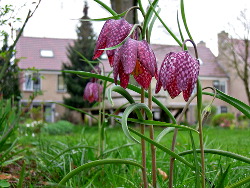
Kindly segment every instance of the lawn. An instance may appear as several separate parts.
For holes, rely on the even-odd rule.
[[[133,143],[126,138],[120,127],[111,128],[107,128],[105,133],[106,137],[106,146],[102,156],[97,156],[98,135],[98,131],[97,127],[87,127],[75,126],[72,133],[64,135],[59,135],[37,134],[33,137],[32,135],[19,137],[19,148],[26,149],[21,153],[24,157],[15,163],[15,167],[11,166],[3,168],[2,171],[14,174],[18,176],[20,170],[24,163],[26,164],[24,175],[24,185],[32,187],[47,185],[54,185],[73,169],[91,161],[104,158],[112,158],[133,160],[140,163],[141,159],[140,145]],[[141,183],[140,168],[128,165],[115,165],[106,165],[88,169],[83,171],[67,182],[67,186],[74,187],[140,187]],[[233,130],[220,128],[204,128],[205,149],[217,149],[229,151],[250,157],[250,130],[246,129],[242,130],[238,129]],[[226,184],[230,184],[250,175],[250,165],[246,163],[240,162],[226,157],[222,157],[212,154],[206,154],[206,174],[212,188],[213,183],[217,183],[229,166],[229,171],[226,177]],[[193,187],[195,178],[194,173],[180,162],[176,160],[174,177],[176,187]],[[191,144],[188,131],[180,131],[177,138],[176,153],[191,149]],[[167,173],[169,164],[169,156],[157,148],[157,167]],[[169,148],[172,137],[172,133],[170,133],[161,140],[161,144]],[[166,187],[168,182],[158,172],[158,183],[159,187]],[[148,144],[147,151],[147,157],[148,177],[150,181],[150,150]],[[193,155],[186,155],[185,159],[193,163]],[[198,148],[198,135],[193,134],[195,143]],[[156,136],[161,130],[163,129],[156,129]],[[245,187],[250,186],[247,183]]]

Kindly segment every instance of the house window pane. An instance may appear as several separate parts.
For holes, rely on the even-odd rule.
[[[65,91],[66,90],[66,86],[62,75],[58,75],[58,91]]]
[[[41,50],[40,53],[41,57],[54,57],[54,54],[52,50]]]
[[[41,83],[39,82],[41,82],[40,77],[41,76],[37,73],[34,73],[33,76],[33,90],[37,91],[40,90],[41,90]]]
[[[227,112],[227,107],[225,106],[221,106],[221,113],[227,113],[228,111]]]
[[[24,86],[24,90],[32,90],[33,89],[32,86],[32,74],[25,74],[25,81]]]
[[[226,93],[226,82],[224,81],[215,80],[214,82],[213,80],[213,86],[217,89],[225,93]]]
[[[39,74],[37,73],[26,73],[25,75],[24,90],[33,91],[33,90],[36,91],[41,90],[41,79]]]

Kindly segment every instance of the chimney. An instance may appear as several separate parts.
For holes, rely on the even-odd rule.
[[[197,45],[197,47],[206,47],[206,43],[204,41],[200,41]]]
[[[229,34],[227,32],[223,31],[222,30],[219,34],[218,32],[218,48],[219,56],[224,53],[225,53],[226,49],[227,49],[227,45],[226,44],[229,39]]]

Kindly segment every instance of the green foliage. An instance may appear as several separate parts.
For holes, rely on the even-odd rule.
[[[234,114],[228,113],[221,113],[223,114],[218,114],[213,117],[212,120],[212,124],[213,126],[228,127],[232,126],[234,122],[235,118]]]
[[[45,133],[47,133],[51,135],[61,135],[68,134],[73,132],[74,126],[73,124],[67,121],[62,120],[54,123],[50,123],[46,125],[42,128],[42,132]]]
[[[74,41],[74,44],[69,46],[68,49],[68,55],[69,63],[64,62],[62,70],[83,70],[88,72],[92,70],[91,66],[87,63],[83,61],[83,59],[80,54],[84,54],[84,55],[88,60],[92,60],[93,53],[95,45],[95,36],[93,31],[91,22],[87,21],[81,21],[80,23],[81,25],[77,28],[76,32],[78,37],[77,36],[77,40]],[[84,101],[83,99],[83,95],[84,89],[89,81],[89,79],[83,79],[73,74],[69,74],[63,73],[64,80],[67,87],[67,91],[70,95],[70,97],[68,98],[64,98],[64,104],[77,108],[88,107],[92,106],[91,105],[88,101]],[[82,18],[83,20],[85,19],[89,19],[89,18],[86,13]]]
[[[32,137],[21,137],[20,143],[23,145],[25,144],[30,146],[30,143],[36,143],[31,146],[29,160],[33,159],[36,163],[36,174],[44,178],[44,182],[51,182],[58,183],[67,174],[72,170],[80,166],[99,159],[95,154],[98,137],[98,127],[75,127],[72,135],[43,135]],[[104,172],[101,166],[84,170],[67,182],[67,187],[76,187],[80,185],[83,187],[141,187],[140,168],[125,165],[104,165]],[[248,136],[250,130],[235,130],[206,127],[204,130],[205,138],[210,141],[204,144],[206,148],[218,148],[247,156],[249,152],[249,148],[248,144],[250,140]],[[229,164],[232,165],[224,181],[224,185],[230,184],[250,175],[249,169],[249,165],[231,158],[218,156],[218,155],[206,153],[206,170],[213,173],[206,173],[207,179],[217,185],[219,184],[219,174],[222,166],[224,172]],[[104,151],[103,158],[132,159],[137,162],[141,160],[140,155],[140,145],[136,144],[132,145],[128,143],[128,140],[119,126],[111,129],[107,129],[107,137],[106,141],[108,144]],[[195,187],[194,181],[195,175],[191,170],[176,160],[177,167],[175,173],[176,187],[185,187],[186,184],[189,187]],[[189,131],[180,131],[177,140],[177,145],[176,150],[179,152],[192,149],[192,145],[188,138]],[[169,156],[157,148],[157,166],[167,173],[169,165],[165,160]],[[173,133],[169,133],[159,142],[167,147],[170,147],[169,139],[172,137]],[[163,181],[159,174],[158,181],[160,187],[167,187],[168,181]],[[192,155],[184,155],[186,160],[193,162],[194,158]],[[149,175],[151,162],[148,159],[147,164],[148,167],[147,172]],[[155,133],[157,136],[162,130],[162,128],[156,128]],[[194,143],[198,143],[198,135],[194,134]],[[29,183],[35,187],[38,181],[33,181]],[[150,154],[148,149],[147,158]],[[247,185],[241,187],[246,188]]]
[[[14,139],[13,134],[15,130],[18,126],[19,114],[18,109],[14,108],[11,103],[11,100],[0,100],[0,157],[0,167],[4,166],[11,163],[20,158],[15,156],[16,145],[17,139]]]
[[[19,79],[19,69],[16,62],[11,63],[9,58],[7,58],[5,57],[8,52],[9,47],[8,44],[8,36],[6,33],[2,48],[0,50],[0,70],[2,69],[5,63],[8,63],[8,67],[4,73],[4,75],[2,79],[0,81],[0,95],[3,95],[3,98],[6,99],[14,97],[15,100],[19,100],[20,98]],[[14,53],[15,52],[11,52],[11,57],[13,57]]]

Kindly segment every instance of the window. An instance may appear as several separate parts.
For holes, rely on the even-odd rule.
[[[52,50],[40,50],[40,56],[43,57],[54,57],[54,54]]]
[[[213,82],[213,86],[217,89],[225,93],[226,93],[226,81],[216,80],[214,81]]]
[[[24,90],[29,91],[37,91],[41,90],[41,81],[40,74],[38,73],[25,73],[25,79],[23,87]]]
[[[223,113],[227,113],[228,111],[226,106],[221,106],[220,108],[220,112]]]
[[[57,90],[60,91],[64,91],[62,92],[66,91],[66,84],[65,83],[62,75],[58,75],[58,85]]]

